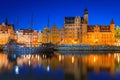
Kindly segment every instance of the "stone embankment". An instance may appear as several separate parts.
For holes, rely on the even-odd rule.
[[[59,51],[61,50],[64,51],[120,51],[120,46],[96,46],[82,45],[59,45],[61,46],[56,46],[55,49]]]

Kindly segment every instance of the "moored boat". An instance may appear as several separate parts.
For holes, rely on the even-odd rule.
[[[16,40],[10,40],[9,43],[4,45],[3,49],[4,53],[11,53],[20,55],[25,54],[34,54],[38,52],[39,52],[39,47],[27,47],[23,44],[18,44],[14,41]]]

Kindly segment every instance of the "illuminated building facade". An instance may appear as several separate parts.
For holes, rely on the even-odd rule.
[[[78,16],[74,17],[65,17],[64,22],[65,34],[65,38],[64,42],[65,40],[64,44],[78,44],[82,43],[82,30],[83,32],[82,27],[83,29],[85,28],[81,26],[84,26],[82,25],[84,21],[88,21],[88,11],[86,8],[84,11],[84,16],[82,17]]]
[[[86,9],[85,8],[83,17],[78,16],[74,17],[65,17],[64,20],[64,27],[58,30],[57,26],[55,25],[53,25],[52,29],[50,29],[47,27],[46,26],[42,33],[42,43],[53,42],[51,43],[59,45],[62,44],[80,44],[97,45],[114,45],[115,41],[115,34],[114,36],[115,30],[114,32],[115,25],[113,19],[110,24],[111,25],[88,25],[88,10]]]
[[[35,30],[27,29],[25,30],[20,30],[16,31],[16,38],[18,43],[26,44],[26,45],[30,46],[32,43],[32,46],[37,46],[39,43],[38,36],[38,32]]]
[[[12,24],[8,24],[7,18],[6,21],[0,25],[0,45],[2,45],[6,44],[9,40],[10,39],[14,39],[14,25]]]
[[[115,29],[115,44],[116,46],[120,46],[120,27],[118,25]]]
[[[50,31],[50,42],[54,44],[60,44],[60,31],[58,29],[56,24],[55,23],[52,27],[52,29]]]
[[[61,28],[60,29],[60,43],[58,44],[64,44],[65,40],[65,28],[63,27]]]
[[[42,33],[43,32],[39,31],[38,36],[38,41],[41,45],[42,41]]]
[[[82,27],[82,42],[83,44],[96,45],[114,45],[115,40],[114,31],[114,25],[115,27],[113,19],[110,24],[110,26],[106,26],[96,25],[91,26],[90,24],[89,26],[85,20]]]
[[[43,29],[42,33],[42,37],[41,40],[42,38],[42,43],[49,43],[50,41],[50,31],[48,27],[47,26]]]
[[[63,44],[81,44],[96,45],[114,45],[115,40],[114,33],[114,27],[115,25],[113,19],[111,22],[109,26],[99,25],[88,25],[88,11],[86,8],[84,11],[84,17],[65,17],[65,26],[64,24],[65,30],[65,43]]]
[[[60,34],[60,30],[58,29],[56,24],[54,24],[50,30],[48,27],[45,27],[43,31],[42,32],[42,43],[50,43],[50,42],[57,45],[60,44],[60,37],[61,39]]]
[[[65,41],[64,39],[66,45],[67,44],[75,44],[80,43],[80,39],[81,35],[80,32],[81,34],[80,30],[81,32],[80,28],[81,30],[81,22],[83,18],[81,18],[77,16],[78,17],[65,17],[65,22],[64,26],[65,30]]]

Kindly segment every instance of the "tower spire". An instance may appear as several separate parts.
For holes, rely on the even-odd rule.
[[[114,21],[113,18],[110,24],[114,24]]]
[[[5,21],[5,25],[8,25],[8,18],[6,17]]]
[[[84,21],[85,19],[88,23],[88,9],[86,9],[88,8],[84,9]]]

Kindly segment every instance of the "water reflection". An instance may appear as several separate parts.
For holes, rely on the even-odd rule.
[[[55,51],[55,55],[51,54],[53,55],[42,54],[38,55],[39,54],[31,55],[22,55],[22,56],[17,58],[17,60],[13,62],[9,62],[9,61],[6,54],[0,53],[0,78],[4,79],[2,80],[7,80],[6,77],[3,77],[4,73],[7,73],[7,75],[12,75],[13,80],[15,77],[16,79],[16,75],[20,76],[19,78],[23,80],[27,80],[32,78],[32,80],[69,80],[106,80],[110,79],[113,80],[119,80],[120,78],[118,75],[120,74],[120,53],[107,53],[103,54],[91,53],[84,55],[76,55],[72,53],[66,55],[62,53],[56,52]],[[29,76],[29,75],[33,75],[34,76]],[[48,78],[46,77],[47,75],[48,77]],[[23,76],[24,73],[24,78]],[[12,73],[13,71],[14,73]],[[15,73],[15,75],[13,74]],[[2,78],[1,76],[2,74]]]

